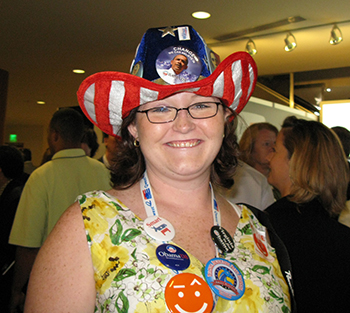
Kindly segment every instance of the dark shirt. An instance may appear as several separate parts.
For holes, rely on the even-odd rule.
[[[13,271],[14,267],[13,267],[15,256],[16,247],[12,245],[8,244],[9,236],[23,187],[28,176],[28,174],[24,174],[20,179],[10,181],[4,190],[0,197],[0,267],[1,271],[0,278],[0,304],[1,312],[7,312],[5,309],[9,303]]]
[[[292,266],[295,296],[298,312],[340,312],[350,305],[350,229],[331,218],[318,200],[314,200],[308,203],[299,206],[295,203],[289,201],[284,197],[276,202],[266,209],[273,226],[288,250]]]

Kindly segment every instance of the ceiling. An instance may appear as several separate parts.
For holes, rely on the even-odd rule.
[[[296,94],[302,94],[305,100],[313,103],[316,94],[326,100],[350,99],[350,1],[338,0],[329,1],[321,0],[295,1],[267,0],[263,1],[249,0],[221,1],[203,0],[179,1],[155,0],[124,1],[116,0],[37,0],[33,1],[13,0],[1,0],[0,5],[0,68],[9,72],[6,124],[46,125],[57,107],[77,106],[76,92],[82,80],[93,73],[107,70],[128,72],[136,48],[144,32],[149,28],[175,25],[190,24],[200,33],[207,43],[222,59],[236,51],[244,50],[248,38],[252,38],[259,52],[254,57],[257,64],[260,78],[272,82],[277,90],[280,82],[289,77],[289,73],[294,72]],[[287,17],[298,16],[306,20],[257,32],[257,27],[287,19]],[[334,46],[329,44],[330,33],[333,23],[337,23],[343,34],[344,41]],[[298,46],[293,52],[284,52],[284,39],[288,31],[292,31],[297,41]],[[197,20],[191,17],[191,13],[198,10],[211,12],[211,18],[204,20]],[[74,68],[83,68],[87,72],[82,75],[71,73]],[[332,93],[323,93],[323,87],[332,87]],[[231,37],[236,32],[244,32],[240,37]],[[44,105],[37,105],[38,100],[46,101]],[[230,39],[223,41],[217,39],[223,36]]]

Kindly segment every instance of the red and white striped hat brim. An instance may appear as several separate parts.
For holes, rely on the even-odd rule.
[[[192,92],[201,96],[216,97],[222,100],[224,104],[233,109],[238,113],[242,110],[248,101],[254,90],[257,78],[257,68],[255,63],[251,56],[245,52],[238,52],[232,54],[219,64],[218,66],[210,76],[199,81],[174,85],[160,85],[134,75],[118,72],[100,72],[89,77],[82,82],[77,93],[78,101],[84,113],[88,118],[94,124],[105,133],[115,136],[119,134],[120,127],[123,119],[128,116],[131,110],[148,102],[160,100],[179,92]]]

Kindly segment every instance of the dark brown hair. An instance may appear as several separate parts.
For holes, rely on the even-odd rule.
[[[117,144],[117,154],[115,160],[115,164],[111,169],[111,180],[112,184],[115,189],[126,189],[140,180],[146,168],[144,158],[140,148],[134,146],[134,137],[129,133],[128,126],[134,122],[138,108],[134,108],[130,113],[123,121],[120,132],[122,139]],[[233,176],[237,163],[238,148],[237,139],[235,132],[236,128],[236,113],[231,109],[223,105],[226,110],[230,110],[231,114],[227,118],[225,124],[225,136],[221,148],[212,164],[210,179],[213,184],[226,188],[230,188],[233,184]]]

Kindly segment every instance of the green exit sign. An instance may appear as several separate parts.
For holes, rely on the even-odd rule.
[[[13,143],[17,142],[17,134],[10,134],[9,136],[9,140],[12,144]]]

